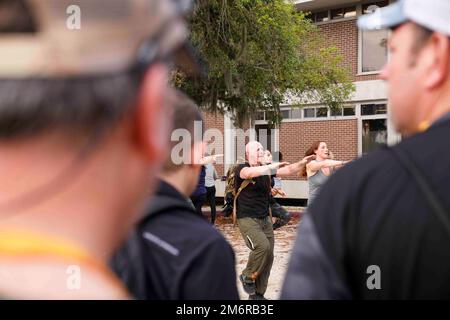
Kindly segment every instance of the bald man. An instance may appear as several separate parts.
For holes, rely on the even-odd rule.
[[[251,141],[246,146],[246,154],[247,162],[236,167],[236,191],[240,193],[237,198],[236,206],[237,222],[241,233],[247,246],[251,250],[247,264],[239,278],[242,283],[245,292],[249,294],[249,300],[264,300],[264,294],[267,288],[268,281],[273,261],[274,238],[272,226],[272,222],[269,217],[269,211],[271,192],[271,176],[286,176],[299,173],[301,168],[314,157],[307,157],[296,163],[290,165],[285,162],[262,165],[264,150],[263,146],[257,141]],[[243,183],[246,180],[250,181],[246,187]]]

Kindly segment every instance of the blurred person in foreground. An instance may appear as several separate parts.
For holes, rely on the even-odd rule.
[[[381,72],[381,77],[388,82],[390,112],[395,128],[406,138],[396,146],[375,151],[343,168],[331,177],[309,209],[300,227],[282,292],[281,299],[419,299],[450,298],[450,252],[447,246],[450,236],[450,173],[448,165],[450,161],[450,148],[446,146],[450,132],[450,6],[449,0],[405,0],[381,9],[371,15],[360,17],[359,27],[365,29],[391,28],[389,43],[390,58]]]
[[[190,150],[183,153],[192,156],[180,162],[176,157],[176,152],[170,152],[162,171],[159,175],[160,183],[155,195],[147,209],[145,215],[141,217],[136,228],[129,237],[126,244],[113,259],[113,269],[117,272],[136,298],[154,300],[235,300],[239,299],[236,283],[235,260],[233,250],[219,231],[198,213],[187,200],[197,185],[202,164],[213,161],[213,156],[201,158],[205,144],[200,137],[194,135],[194,123],[203,121],[201,115],[196,105],[186,96],[178,91],[174,103],[173,130],[185,132],[184,146],[186,137],[194,137],[189,145]],[[179,141],[169,141],[173,151],[177,146]]]
[[[180,6],[176,1],[140,0],[85,0],[76,2],[81,13],[81,28],[73,31],[69,26],[71,1],[59,0],[32,1],[0,0],[0,281],[0,297],[6,299],[125,299],[131,296],[106,265],[115,248],[119,245],[136,219],[148,194],[148,185],[154,185],[154,177],[165,157],[169,120],[166,109],[168,58],[174,53],[182,52],[187,33]]]

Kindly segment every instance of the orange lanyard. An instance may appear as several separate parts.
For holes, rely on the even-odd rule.
[[[74,244],[64,240],[40,234],[30,232],[14,231],[0,231],[0,256],[4,256],[18,258],[34,258],[51,257],[77,264],[87,266],[95,270],[124,293],[124,296],[129,296],[128,292],[120,281],[105,264],[95,258],[82,248]]]
[[[419,132],[423,132],[427,131],[430,126],[430,123],[427,121],[423,121],[419,124],[418,128]]]

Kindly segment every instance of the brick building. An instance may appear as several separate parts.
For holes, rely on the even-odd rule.
[[[343,67],[347,68],[351,74],[356,90],[341,110],[333,111],[315,102],[300,108],[288,99],[282,107],[283,120],[280,126],[273,131],[268,130],[263,111],[247,125],[257,131],[250,133],[245,140],[256,138],[272,151],[281,150],[286,161],[293,162],[298,161],[313,142],[319,140],[327,142],[329,149],[333,152],[336,159],[343,160],[356,158],[384,144],[396,144],[400,138],[388,120],[387,93],[385,82],[378,79],[378,73],[388,58],[387,45],[387,31],[383,30],[373,32],[359,31],[356,25],[357,17],[389,4],[389,0],[376,1],[340,0],[302,0],[294,2],[297,10],[311,13],[311,18],[321,30],[324,37],[324,46],[336,46],[343,56]],[[219,175],[225,174],[229,163],[233,163],[243,151],[244,137],[237,138],[228,131],[234,128],[228,116],[205,114],[206,128],[214,128],[223,134],[223,141],[216,141],[217,154],[223,146],[225,156],[224,163],[217,166]],[[289,198],[306,199],[308,193],[306,181],[297,177],[290,177],[282,182]],[[219,183],[217,196],[223,196],[223,183]],[[266,139],[264,131],[268,132]]]

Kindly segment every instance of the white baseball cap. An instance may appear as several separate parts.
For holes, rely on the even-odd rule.
[[[362,29],[373,30],[391,28],[399,25],[408,21],[414,22],[433,31],[445,34],[450,36],[450,0],[400,0],[395,3],[383,8],[377,9],[374,13],[362,16],[358,20],[358,27]]]

